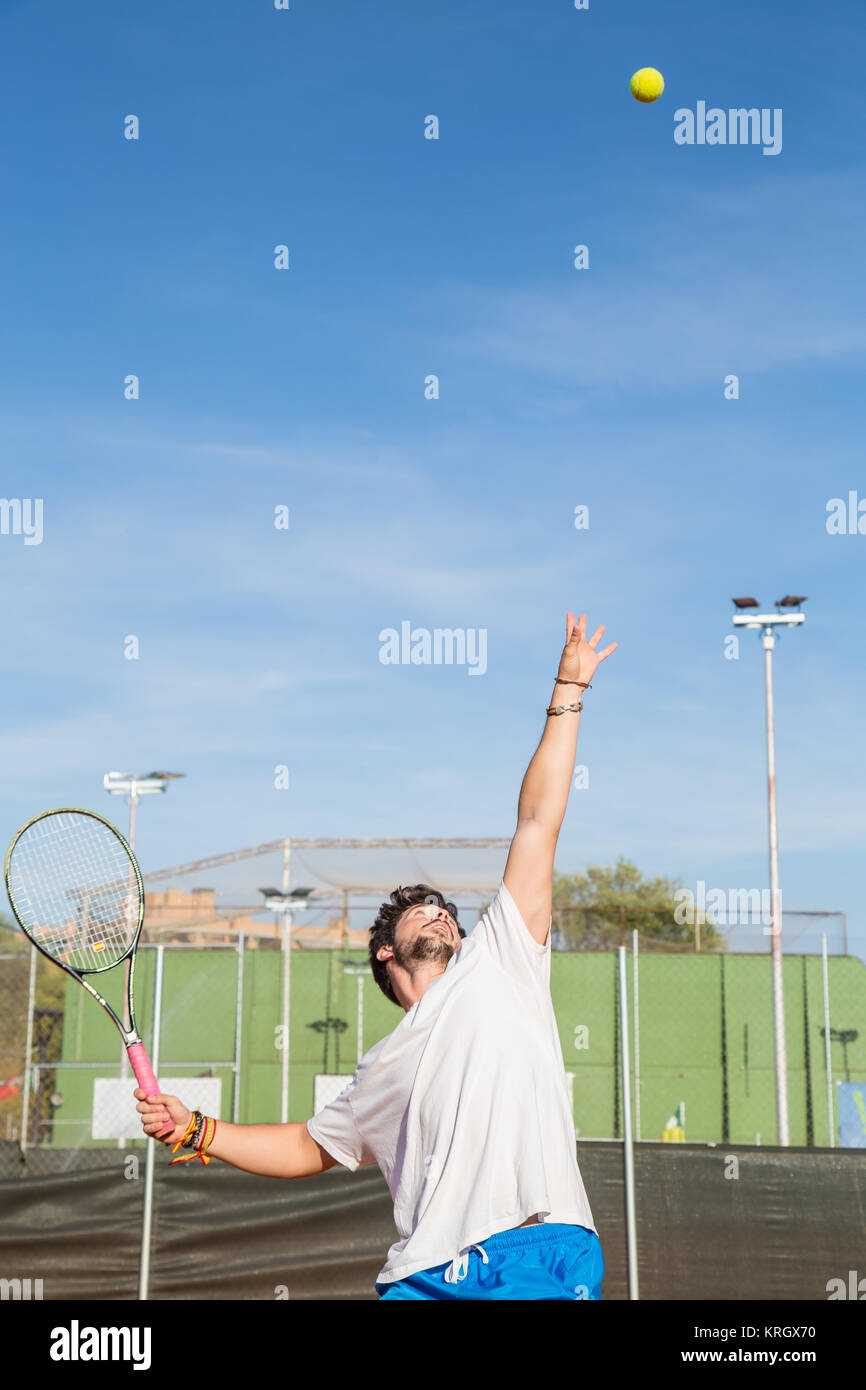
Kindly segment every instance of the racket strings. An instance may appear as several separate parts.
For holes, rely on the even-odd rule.
[[[133,861],[113,829],[93,815],[65,810],[38,818],[21,833],[9,857],[8,882],[10,897],[22,927],[47,954],[79,971],[99,971],[119,961],[134,941],[141,915],[141,892]]]

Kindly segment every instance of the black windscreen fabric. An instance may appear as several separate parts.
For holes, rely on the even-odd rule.
[[[866,1250],[866,1151],[747,1148],[691,1148],[656,1145],[642,1148],[637,1161],[636,1199],[640,1248],[639,1273],[642,1297],[659,1299],[744,1300],[826,1300],[828,1282],[864,1265]]]
[[[635,1194],[640,1298],[650,1300],[827,1300],[827,1281],[859,1268],[866,1273],[866,1151],[642,1144],[635,1146]],[[606,1270],[602,1291],[605,1300],[628,1297],[622,1149],[621,1144],[578,1145],[578,1159],[603,1247]]]
[[[158,1299],[378,1299],[373,1284],[395,1235],[390,1194],[375,1166],[352,1173],[335,1168],[315,1177],[290,1182],[254,1177],[214,1162],[205,1169],[197,1163],[162,1171],[157,1193],[154,1242],[158,1254],[152,1266],[151,1297]]]
[[[635,1146],[640,1296],[646,1300],[827,1300],[830,1279],[847,1280],[850,1269],[866,1272],[866,1151],[736,1148],[652,1144]],[[383,1179],[373,1166],[351,1174],[337,1167],[318,1177],[289,1183],[254,1177],[217,1163],[168,1166],[168,1154],[157,1152],[150,1296],[160,1300],[376,1300],[374,1280],[395,1237],[390,1198]],[[117,1300],[137,1298],[144,1166],[130,1179],[124,1155],[82,1171],[64,1170],[70,1155],[52,1154],[57,1170],[30,1176],[10,1144],[0,1148],[0,1183],[0,1278],[43,1279],[43,1299]],[[614,1143],[578,1144],[578,1158],[606,1259],[603,1298],[627,1298],[622,1146]]]
[[[0,1278],[42,1280],[43,1300],[137,1299],[141,1230],[141,1182],[126,1181],[118,1164],[110,1168],[63,1172],[0,1181]]]

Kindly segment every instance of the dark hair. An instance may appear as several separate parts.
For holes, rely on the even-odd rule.
[[[391,892],[389,901],[382,903],[374,923],[370,928],[369,957],[373,976],[382,991],[390,1001],[400,1005],[393,991],[386,961],[377,959],[377,952],[383,946],[393,947],[395,929],[403,913],[409,908],[425,902],[434,902],[449,912],[454,919],[461,937],[467,936],[457,920],[458,910],[454,903],[446,900],[440,892],[426,884],[417,884],[410,887],[399,887]]]

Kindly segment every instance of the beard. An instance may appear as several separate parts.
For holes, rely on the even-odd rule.
[[[419,965],[433,963],[446,967],[456,949],[448,940],[436,933],[427,934],[422,931],[409,943],[393,943],[394,958],[397,964],[411,974]]]

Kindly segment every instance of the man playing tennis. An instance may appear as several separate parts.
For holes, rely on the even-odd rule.
[[[575,1155],[574,1127],[550,989],[553,862],[574,768],[582,694],[599,665],[618,645],[596,652],[603,626],[586,641],[586,616],[568,613],[566,638],[545,729],[521,786],[516,827],[500,888],[469,937],[458,924],[456,907],[426,885],[392,891],[371,929],[370,956],[373,973],[385,994],[405,1011],[397,1027],[364,1055],[347,1089],[306,1123],[243,1125],[209,1121],[192,1129],[191,1112],[175,1097],[135,1092],[145,1132],[155,1136],[169,1117],[175,1127],[160,1139],[198,1149],[248,1172],[275,1177],[307,1177],[340,1163],[352,1170],[376,1162],[389,1184],[398,1236],[375,1283],[381,1299],[599,1300],[604,1261]]]

